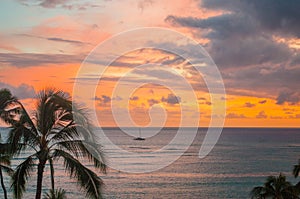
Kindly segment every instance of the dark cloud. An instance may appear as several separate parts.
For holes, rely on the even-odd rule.
[[[225,40],[213,40],[208,50],[210,51],[211,55],[218,66],[223,68],[234,67],[234,68],[239,67],[239,68],[252,65],[258,65],[267,63],[274,64],[280,63],[287,60],[292,56],[292,52],[287,45],[282,43],[278,43],[270,36],[255,35],[255,37],[233,38],[232,37]]]
[[[264,104],[268,101],[266,100],[262,100],[258,102],[260,104]]]
[[[75,63],[79,63],[82,62],[85,56],[83,55],[78,55],[58,54],[48,54],[28,53],[0,53],[0,62],[2,65],[6,65],[20,67],[42,66],[53,64]]]
[[[77,10],[85,10],[89,8],[103,7],[103,5],[93,4],[88,2],[82,3],[78,3],[78,1],[66,0],[18,0],[22,5],[29,6],[40,6],[44,8],[62,8],[70,10],[76,9]]]
[[[293,0],[280,0],[276,1],[266,0],[255,0],[251,1],[241,0],[204,0],[198,5],[204,8],[215,10],[226,11],[219,15],[206,18],[198,17],[185,17],[170,15],[164,21],[176,26],[181,26],[192,29],[196,37],[209,39],[209,43],[205,47],[221,71],[228,94],[238,94],[272,98],[284,88],[288,88],[293,91],[300,93],[299,85],[300,65],[300,50],[292,49],[287,43],[282,41],[297,37],[300,37],[300,12],[298,12],[300,5],[299,1]],[[285,101],[292,103],[297,100],[297,96],[289,97],[284,94],[280,94],[277,101],[279,105]],[[277,38],[283,38],[280,42]],[[252,90],[256,87],[256,93]]]
[[[34,38],[49,40],[50,41],[61,42],[77,45],[87,45],[85,44],[92,45],[89,43],[87,43],[76,40],[64,39],[65,38],[51,37],[45,37],[39,36],[28,34],[14,34],[17,36],[27,37]]]
[[[205,19],[186,17],[178,17],[170,15],[165,20],[170,23],[174,25],[178,24],[182,26],[196,28],[207,29],[212,30],[205,34],[206,37],[213,39],[224,39],[229,37],[233,37],[243,35],[250,35],[256,32],[255,28],[255,22],[251,20],[251,18],[238,14],[225,14],[218,16],[212,17]]]
[[[265,112],[266,111],[261,111],[257,114],[259,115],[256,115],[256,118],[260,119],[264,119],[268,117]]]
[[[207,49],[218,66],[225,67],[238,67],[269,62],[276,63],[283,61],[293,54],[293,53],[286,44],[281,43],[277,43],[271,35],[265,34],[261,31],[254,20],[239,13],[240,14],[226,14],[206,19],[196,18],[169,16],[166,19],[167,22],[171,22],[173,24],[178,24],[182,26],[199,29],[207,29],[207,32],[199,31],[199,37],[204,37],[209,38],[211,42],[207,47]]]
[[[200,38],[207,37],[210,41],[206,48],[218,66],[222,68],[227,67],[241,67],[253,65],[270,64],[290,64],[292,65],[299,64],[299,52],[290,49],[288,45],[284,43],[276,41],[273,36],[287,37],[292,36],[300,36],[300,12],[298,12],[300,5],[298,1],[294,0],[279,0],[275,2],[268,0],[256,0],[252,1],[240,0],[204,0],[200,6],[206,8],[217,10],[225,10],[230,11],[217,16],[209,17],[204,19],[202,18],[183,17],[170,15],[165,20],[173,25],[177,25],[198,30],[198,35]],[[289,60],[294,62],[288,63]]]
[[[22,84],[18,86],[12,86],[12,85],[1,82],[0,83],[0,89],[6,88],[10,90],[14,96],[15,96],[19,99],[23,99],[34,98],[36,94],[35,90],[34,90],[33,86],[28,85],[26,84]]]
[[[230,94],[244,95],[255,96],[263,98],[267,97],[275,99],[277,98],[276,95],[286,88],[291,91],[300,92],[299,86],[300,80],[299,81],[300,71],[300,67],[290,67],[279,64],[277,65],[257,65],[237,70],[232,70],[229,72],[224,71],[222,74],[225,84],[227,93]],[[255,91],[252,89],[255,88]]]
[[[168,97],[164,98],[166,97],[162,97],[161,100],[163,102],[165,102],[171,105],[179,104],[181,102],[181,98],[178,96],[173,95],[175,94],[168,94]]]
[[[138,96],[134,96],[130,98],[130,100],[135,101],[139,100],[139,97]]]
[[[81,45],[86,44],[80,41],[72,40],[71,40],[59,38],[54,37],[52,38],[46,38],[51,41],[64,42],[74,44]]]
[[[160,65],[177,65],[181,64],[186,61],[184,58],[178,55],[175,55],[173,59],[169,58],[170,57],[166,57],[162,60],[160,60],[157,62],[162,64]]]
[[[153,99],[149,99],[147,100],[149,105],[150,106],[151,106],[155,104],[158,104],[159,102],[159,100]]]
[[[198,100],[205,101],[206,101],[206,98],[204,97],[199,97]]]
[[[281,116],[270,116],[271,119],[283,119],[283,117]]]
[[[112,100],[110,96],[103,95],[99,96],[101,97],[95,96],[94,100],[99,101],[99,105],[101,106],[105,106],[109,105],[109,104],[111,101]]]
[[[229,113],[226,115],[226,118],[236,119],[241,118],[245,118],[247,117],[243,114]]]
[[[277,100],[276,104],[282,105],[283,104],[286,102],[295,105],[293,104],[297,104],[300,100],[300,93],[289,90],[283,90],[285,91],[281,91],[278,96],[276,100]]]
[[[212,9],[218,9],[227,10],[236,13],[243,13],[244,16],[248,16],[252,18],[259,23],[260,28],[265,30],[276,31],[280,33],[287,33],[300,37],[300,26],[299,22],[300,18],[300,5],[298,0],[278,0],[274,1],[270,0],[253,0],[249,1],[245,0],[209,0],[203,0],[201,6]]]
[[[54,8],[59,5],[64,5],[71,0],[41,0],[43,1],[39,4],[43,7],[50,8]]]
[[[213,104],[209,101],[206,101],[205,104],[210,106],[211,105]]]
[[[246,102],[244,105],[244,107],[251,108],[256,106],[257,105],[250,103],[252,102]]]

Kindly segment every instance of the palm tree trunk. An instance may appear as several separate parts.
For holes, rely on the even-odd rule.
[[[54,176],[54,172],[53,161],[50,157],[49,162],[50,166],[51,178],[51,187],[54,192],[55,187]]]
[[[5,199],[7,199],[7,193],[4,182],[2,171],[1,167],[0,169],[0,173],[1,185],[3,190],[4,196]]]
[[[43,174],[46,161],[41,161],[41,159],[38,165],[37,178],[37,186],[36,195],[36,199],[41,199],[42,187]]]

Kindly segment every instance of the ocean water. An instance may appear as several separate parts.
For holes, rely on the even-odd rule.
[[[109,168],[106,175],[99,173],[105,184],[103,191],[103,196],[108,199],[119,198],[201,198],[223,199],[226,198],[238,199],[249,198],[249,193],[254,186],[262,185],[266,177],[270,175],[277,175],[281,172],[287,176],[288,180],[294,183],[299,179],[294,179],[292,175],[293,164],[297,164],[300,154],[300,129],[287,129],[281,128],[277,129],[267,128],[225,128],[222,133],[218,142],[210,153],[204,158],[200,159],[198,155],[203,139],[206,133],[206,129],[199,129],[194,141],[184,154],[171,164],[163,168],[152,172],[135,174]],[[137,154],[142,153],[150,153],[159,149],[168,144],[176,134],[177,129],[164,129],[156,135],[148,138],[144,141],[136,141],[131,137],[123,133],[118,129],[106,129],[105,134],[114,144],[126,150]],[[61,162],[55,163],[55,175],[56,187],[64,188],[67,192],[68,198],[81,199],[85,198],[84,194],[80,191],[74,180],[69,178],[66,172],[63,168]],[[140,162],[139,157],[134,158],[115,154],[112,158],[116,158],[125,168],[136,168]],[[36,171],[33,171],[23,198],[34,198],[36,177]],[[49,174],[49,168],[46,167],[44,176],[44,192],[50,187]],[[177,149],[174,145],[165,155],[173,156]],[[20,157],[13,160],[13,168],[25,158]],[[151,130],[142,130],[142,136],[146,137],[151,134]],[[9,185],[9,178],[5,177],[5,182]],[[104,142],[104,147],[109,148],[109,144]],[[6,133],[4,129],[0,129],[1,133]],[[0,199],[2,192],[0,188]],[[187,128],[186,133],[190,131]]]

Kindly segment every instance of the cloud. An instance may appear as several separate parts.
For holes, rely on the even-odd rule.
[[[249,35],[255,32],[254,25],[255,27],[255,22],[248,17],[243,15],[231,14],[225,14],[217,16],[211,17],[205,19],[196,18],[190,17],[178,17],[170,15],[165,20],[170,23],[175,25],[178,24],[182,26],[195,28],[208,29],[212,30],[204,35],[209,38],[213,38],[224,39],[230,37],[242,35]]]
[[[300,93],[299,85],[300,67],[293,67],[285,66],[283,62],[283,64],[274,65],[270,64],[264,65],[256,65],[249,67],[243,68],[239,68],[239,70],[232,70],[222,73],[223,79],[225,83],[227,93],[230,94],[244,95],[253,96],[264,98],[266,97],[276,99],[274,96],[283,91],[287,88],[292,91]],[[269,72],[262,74],[261,71],[265,69]]]
[[[107,106],[111,101],[112,100],[110,96],[103,95],[99,96],[101,97],[95,96],[94,100],[99,101],[99,105],[102,106]]]
[[[134,96],[130,98],[130,100],[135,101],[139,100],[139,97],[138,96]]]
[[[179,79],[179,75],[173,72],[174,71],[163,70],[158,68],[154,69],[149,69],[149,67],[144,67],[140,69],[136,69],[134,72],[135,74],[142,75],[147,77],[156,78],[160,80],[170,80]]]
[[[266,100],[262,100],[258,102],[260,104],[264,104],[268,101]]]
[[[245,118],[247,117],[243,114],[229,113],[226,115],[226,118],[235,119],[241,118]]]
[[[199,5],[200,9],[205,8],[220,12],[220,14],[206,18],[200,15],[196,17],[169,15],[164,21],[175,26],[180,26],[190,29],[194,36],[201,39],[206,38],[209,40],[205,47],[221,71],[228,94],[233,94],[263,97],[267,96],[271,98],[284,88],[288,88],[296,92],[300,93],[299,85],[300,65],[300,49],[292,49],[286,41],[292,38],[299,38],[300,34],[300,15],[297,9],[300,8],[300,4],[292,0],[279,0],[274,3],[267,0],[241,1],[228,0],[203,0]],[[278,99],[279,104],[285,98],[282,94]],[[293,103],[296,99],[294,95],[293,99],[287,100]],[[256,93],[252,90],[256,87]]]
[[[58,54],[48,54],[28,53],[0,53],[0,62],[4,65],[14,66],[19,67],[43,66],[51,64],[56,64],[75,63],[81,63],[83,60],[85,56],[83,55],[78,55]]]
[[[283,117],[281,116],[270,116],[271,119],[283,119]]]
[[[300,114],[295,114],[297,115],[291,115],[287,118],[294,119],[299,119],[300,118]]]
[[[149,105],[150,106],[154,106],[152,105],[156,104],[160,103],[160,101],[155,99],[149,99],[147,100]]]
[[[256,118],[260,119],[264,119],[268,117],[265,112],[266,111],[261,111],[257,114],[259,115],[256,115]]]
[[[246,102],[244,105],[244,107],[251,108],[256,106],[257,105],[250,103],[252,102]]]
[[[9,89],[12,93],[15,96],[19,99],[23,99],[34,98],[36,94],[35,90],[34,90],[33,86],[28,85],[26,84],[22,84],[18,86],[12,86],[12,85],[1,82],[0,83],[0,89],[5,88]]]
[[[88,2],[82,3],[76,3],[79,1],[75,0],[18,0],[22,5],[29,6],[36,6],[36,5],[40,6],[44,8],[50,8],[48,9],[58,8],[58,7],[70,10],[76,9],[79,10],[85,10],[89,8],[102,7],[103,7],[103,5],[93,4]]]
[[[173,95],[175,94],[168,94],[168,97],[167,98],[163,97],[161,99],[162,102],[165,102],[171,105],[179,104],[181,102],[181,98],[178,96]]]
[[[138,8],[143,12],[145,8],[152,6],[152,4],[155,2],[152,0],[139,0],[138,3]]]
[[[54,37],[50,37],[52,38],[47,38],[47,40],[60,42],[64,42],[74,44],[81,45],[86,44],[80,41],[72,40],[71,40]]]
[[[201,6],[211,9],[218,9],[227,10],[231,12],[238,13],[243,13],[243,15],[248,16],[256,20],[259,24],[260,28],[267,30],[279,32],[285,34],[292,34],[299,37],[300,35],[300,26],[299,22],[300,18],[300,12],[299,14],[300,5],[298,1],[292,0],[279,0],[275,1],[263,0],[239,1],[233,0],[225,0],[227,1],[219,0],[203,0]]]
[[[250,17],[242,15],[240,14],[225,14],[205,19],[186,17],[168,16],[166,19],[167,22],[195,29],[199,29],[199,37],[205,37],[211,40],[207,48],[207,49],[218,66],[225,67],[240,67],[249,65],[267,63],[265,62],[277,63],[285,60],[293,54],[293,53],[286,44],[281,43],[277,43],[271,35],[261,33],[261,29],[257,25],[255,20]]]
[[[268,95],[274,95],[279,90],[284,87],[291,87],[299,92],[298,79],[299,75],[300,51],[296,49],[291,49],[285,41],[287,39],[300,36],[300,25],[298,22],[300,19],[300,15],[298,11],[300,4],[292,0],[279,0],[275,2],[266,0],[243,1],[227,0],[204,0],[198,5],[202,8],[207,8],[216,11],[221,11],[221,14],[205,18],[203,16],[193,17],[170,15],[164,20],[171,25],[186,27],[191,30],[197,38],[206,38],[210,41],[205,47],[210,54],[217,65],[221,70],[227,88],[229,93],[239,89],[248,94],[252,92],[254,87],[259,89],[260,93],[268,93]],[[277,38],[283,38],[280,42]]]
[[[276,104],[281,105],[285,103],[285,102],[295,105],[293,104],[297,104],[300,100],[300,94],[297,92],[296,92],[289,90],[284,90],[286,91],[281,91],[278,96],[276,100]]]
[[[14,34],[17,36],[32,38],[44,39],[50,41],[60,42],[67,43],[75,45],[80,45],[78,46],[87,45],[91,45],[90,43],[84,42],[77,40],[73,40],[67,39],[56,37],[46,37],[40,36],[29,34]]]
[[[206,101],[206,98],[204,97],[199,97],[198,100],[201,101]]]
[[[54,8],[58,6],[59,5],[67,5],[65,4],[71,0],[43,0],[39,5],[43,6],[41,7],[50,8]]]

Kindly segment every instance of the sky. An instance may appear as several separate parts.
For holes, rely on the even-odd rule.
[[[38,91],[47,87],[54,87],[66,91],[78,101],[91,109],[95,110],[99,125],[104,126],[124,126],[129,125],[127,118],[131,116],[134,126],[196,126],[207,126],[216,118],[223,118],[225,127],[300,127],[300,22],[300,2],[296,0],[180,0],[167,1],[147,0],[10,0],[2,0],[0,8],[0,88],[7,88],[22,101],[29,110],[34,110],[34,96]],[[182,50],[187,49],[188,54],[197,60],[199,67],[206,64],[202,59],[203,53],[195,50],[198,45],[202,46],[213,62],[203,67],[210,68],[216,66],[221,75],[227,96],[220,96],[209,89],[206,80],[211,75],[203,73],[198,73],[192,61],[166,49]],[[174,31],[196,42],[196,45],[168,36],[150,37],[149,27],[154,27]],[[107,69],[105,64],[116,51],[138,45],[140,49],[132,49],[113,60]],[[94,94],[84,99],[74,95],[74,85],[79,82],[83,86],[81,92],[82,96],[90,90],[94,90]],[[215,94],[221,103],[226,103],[226,113],[216,116],[213,111],[219,104],[213,100]],[[103,56],[102,43],[111,42]],[[126,34],[129,30],[143,30],[137,34]],[[153,43],[159,48],[144,48]],[[181,80],[189,84],[189,89],[183,86]],[[84,66],[86,70],[83,75],[79,73]],[[100,78],[100,68],[105,70]],[[194,97],[196,104],[188,100]],[[118,85],[124,88],[117,91]],[[136,85],[128,89],[127,85]],[[123,84],[118,84],[122,80]],[[185,122],[180,121],[184,118]]]

